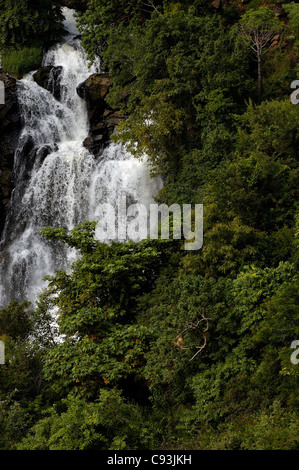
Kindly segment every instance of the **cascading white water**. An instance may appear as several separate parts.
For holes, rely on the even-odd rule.
[[[112,144],[104,150],[102,157],[97,161],[82,144],[88,133],[88,117],[85,103],[77,94],[76,87],[99,69],[99,64],[94,64],[90,69],[79,40],[73,38],[77,33],[74,20],[73,11],[65,8],[65,27],[68,32],[64,42],[53,47],[45,54],[43,65],[60,66],[60,101],[56,100],[50,92],[37,85],[30,74],[18,83],[18,94],[24,126],[20,140],[20,144],[15,156],[15,174],[17,179],[11,202],[11,210],[5,226],[0,277],[0,304],[4,305],[13,299],[22,300],[27,299],[34,303],[37,294],[46,285],[42,277],[53,273],[55,269],[66,269],[75,258],[76,254],[74,250],[55,246],[41,237],[40,229],[47,226],[71,228],[87,220],[96,220],[96,210],[99,204],[106,203],[115,204],[119,195],[125,195],[132,201],[141,203],[148,206],[161,186],[159,180],[151,180],[147,164],[134,158],[119,145]]]

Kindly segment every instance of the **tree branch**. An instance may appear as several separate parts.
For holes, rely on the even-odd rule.
[[[174,345],[179,347],[180,349],[185,350],[189,350],[192,348],[183,346],[183,343],[184,335],[189,332],[193,330],[198,330],[200,329],[200,325],[202,322],[206,322],[206,326],[205,329],[201,330],[200,332],[203,337],[203,343],[204,344],[195,346],[195,348],[199,350],[189,359],[189,363],[191,361],[206,347],[207,343],[207,339],[206,332],[208,331],[209,327],[209,322],[210,318],[205,317],[205,315],[204,311],[200,314],[202,318],[195,323],[189,321],[185,322],[186,324],[186,328],[185,328],[177,335],[176,340],[174,343]]]

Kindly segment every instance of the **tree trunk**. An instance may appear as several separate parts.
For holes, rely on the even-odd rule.
[[[258,65],[258,96],[260,99],[262,92],[262,60],[261,51],[258,51],[257,55]]]

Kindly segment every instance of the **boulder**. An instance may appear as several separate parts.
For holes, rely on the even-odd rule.
[[[44,67],[40,67],[37,71],[33,76],[34,81],[40,86],[51,92],[56,99],[60,101],[61,93],[60,81],[62,66],[46,66]]]
[[[111,80],[108,74],[104,73],[97,73],[92,75],[77,87],[77,92],[80,97],[86,101],[90,128],[89,136],[85,140],[83,144],[87,149],[97,157],[101,154],[105,146],[109,144],[111,135],[114,131],[115,127],[120,121],[122,117],[121,117],[119,109],[110,107],[105,99],[111,85]]]
[[[0,80],[4,83],[5,95],[5,104],[0,104],[0,188],[0,237],[4,227],[7,205],[10,200],[11,193],[13,189],[13,180],[12,175],[14,164],[14,156],[22,126],[19,110],[19,107],[17,93],[17,80],[1,69],[0,68]]]
[[[108,106],[105,100],[107,94],[111,83],[109,76],[106,74],[96,74],[98,73],[92,75],[86,80],[77,87],[77,92],[80,97],[85,100],[87,106],[89,121],[91,126],[95,125],[100,120],[101,120],[104,113]]]

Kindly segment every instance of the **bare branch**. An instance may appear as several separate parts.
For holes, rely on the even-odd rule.
[[[143,5],[146,6],[150,7],[160,15],[162,15],[162,14],[155,6],[151,0],[147,0],[150,2],[148,3],[144,3],[143,1]]]
[[[189,347],[185,347],[183,344],[184,335],[189,332],[193,330],[199,330],[201,331],[200,332],[203,337],[203,343],[204,344],[195,346],[195,348],[199,350],[189,359],[189,362],[193,360],[206,346],[207,345],[207,341],[206,332],[208,331],[209,327],[209,322],[210,318],[205,317],[205,315],[204,311],[201,313],[200,314],[202,318],[195,323],[191,321],[189,321],[185,322],[186,326],[177,336],[174,345],[179,347],[180,349],[184,350],[188,350],[192,349]],[[206,322],[206,327],[202,330],[200,330],[200,324],[203,322]]]

